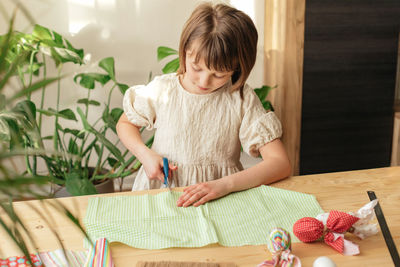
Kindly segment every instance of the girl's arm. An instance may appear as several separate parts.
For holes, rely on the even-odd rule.
[[[275,139],[275,140],[266,144],[259,149],[263,161],[249,168],[231,175],[212,181],[198,184],[187,187],[177,202],[177,206],[181,206],[186,207],[191,205],[198,206],[203,204],[213,199],[219,198],[232,192],[239,191],[255,187],[264,184],[269,184],[287,177],[291,175],[291,168],[289,160],[283,145],[279,139]]]
[[[140,127],[133,124],[128,120],[127,116],[123,113],[120,118],[116,126],[117,134],[121,141],[129,151],[137,157],[144,167],[147,176],[151,179],[158,179],[162,181],[164,180],[164,175],[162,170],[163,162],[162,157],[146,146],[142,140],[140,132]],[[173,170],[177,167],[170,165],[170,169]]]

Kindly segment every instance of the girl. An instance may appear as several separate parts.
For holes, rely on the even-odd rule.
[[[214,199],[222,197],[232,192],[243,190],[274,182],[290,175],[291,170],[288,158],[280,139],[282,133],[281,124],[273,112],[266,112],[252,88],[245,84],[256,58],[257,32],[252,20],[244,13],[226,5],[205,3],[196,8],[185,25],[180,39],[179,52],[180,67],[177,73],[158,76],[146,86],[134,86],[127,91],[123,100],[124,112],[117,125],[117,132],[124,145],[143,163],[137,175],[132,190],[142,190],[160,188],[164,179],[162,157],[167,157],[170,162],[170,184],[175,187],[188,186],[177,202],[177,206],[198,206]],[[240,161],[241,144],[244,151],[256,157],[261,154],[263,161],[244,171]],[[154,142],[151,149],[147,148],[143,142],[139,130],[143,126],[149,130],[156,128]]]

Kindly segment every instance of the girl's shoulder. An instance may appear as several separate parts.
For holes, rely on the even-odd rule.
[[[251,86],[246,83],[242,89],[243,97],[241,95],[239,90],[229,93],[230,97],[234,102],[239,103],[242,105],[246,103],[254,101],[254,98],[257,98],[257,96],[254,90]]]
[[[149,85],[156,86],[174,86],[178,81],[178,77],[176,73],[171,73],[167,74],[162,74],[164,75],[155,76],[153,80],[149,83]]]
[[[141,92],[145,94],[149,94],[158,95],[168,93],[166,94],[170,93],[171,89],[172,88],[176,87],[176,84],[178,80],[178,78],[175,73],[170,73],[172,74],[165,74],[157,76],[154,77],[148,84],[144,85],[137,85],[132,87],[138,92]]]

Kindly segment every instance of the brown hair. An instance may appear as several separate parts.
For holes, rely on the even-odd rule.
[[[232,92],[239,89],[241,97],[243,94],[243,87],[255,63],[256,57],[257,43],[258,35],[254,24],[250,17],[241,11],[224,4],[218,4],[214,6],[210,3],[203,3],[195,9],[185,24],[181,35],[179,47],[179,56],[180,66],[177,73],[182,74],[186,72],[185,60],[188,49],[193,49],[192,45],[194,41],[199,41],[199,45],[194,52],[196,55],[196,61],[203,59],[207,68],[219,71],[234,71],[232,78]]]

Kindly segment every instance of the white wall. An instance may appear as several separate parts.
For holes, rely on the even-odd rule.
[[[26,0],[22,2],[31,13],[38,24],[45,26],[61,34],[77,48],[83,48],[86,54],[90,54],[91,58],[88,64],[79,70],[74,66],[66,64],[63,70],[78,72],[92,69],[100,59],[110,56],[115,57],[117,78],[121,82],[131,85],[147,83],[150,71],[155,75],[161,74],[161,69],[166,61],[157,62],[156,55],[157,46],[168,46],[177,49],[181,30],[185,21],[190,15],[193,9],[202,1],[196,0]],[[261,86],[263,81],[263,42],[264,0],[229,0],[217,2],[228,2],[249,14],[253,19],[258,29],[259,36],[258,55],[255,67],[248,81],[251,86],[256,87]],[[73,83],[72,79],[63,79],[62,86],[61,108],[71,108],[75,110],[77,96],[86,98],[86,90]],[[22,31],[30,32],[29,24],[22,15],[18,13],[15,29]],[[0,5],[10,15],[16,1],[10,0],[1,0]],[[116,93],[112,100],[112,107],[122,106],[122,94]],[[47,89],[46,100],[53,104],[55,100],[55,88]],[[7,29],[7,18],[0,15],[0,33],[4,34]],[[95,90],[95,98],[105,100],[106,94],[105,90]],[[91,111],[94,116],[100,109]],[[56,72],[53,66],[53,71],[49,70],[50,74]],[[33,99],[38,99],[40,95],[36,95]],[[244,164],[248,165],[246,159]]]
[[[37,23],[54,30],[70,40],[75,47],[84,49],[86,53],[90,53],[92,62],[108,56],[113,56],[116,60],[116,67],[119,79],[128,84],[146,83],[150,70],[155,74],[161,74],[162,63],[157,63],[156,56],[156,48],[161,45],[178,48],[180,32],[184,23],[194,8],[202,1],[196,0],[26,0],[22,2],[32,14]],[[263,47],[264,0],[227,0],[218,2],[228,2],[249,14],[253,19],[258,29],[259,35],[259,52],[255,68],[248,82],[253,86],[262,85]],[[20,13],[17,18],[16,29],[21,30],[27,29],[28,23]],[[13,0],[3,0],[2,3],[10,15],[13,5]],[[2,34],[6,31],[6,23],[1,23],[0,30]],[[7,22],[1,16],[2,22]]]

